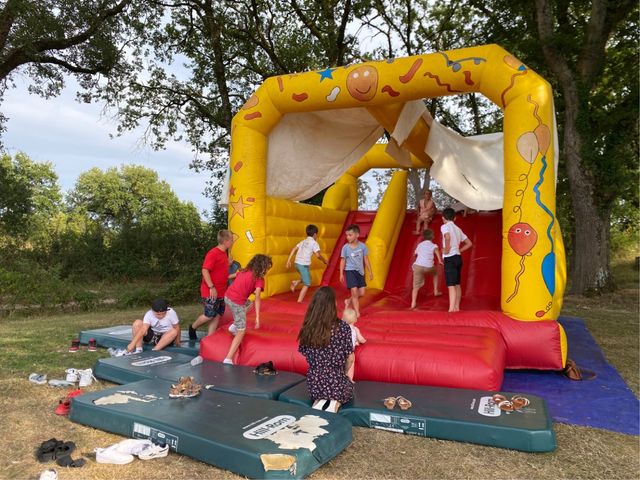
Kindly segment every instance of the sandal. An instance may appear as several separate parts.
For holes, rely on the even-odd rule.
[[[65,455],[57,458],[56,462],[59,466],[66,467],[76,468],[84,466],[86,462],[85,458],[72,459],[70,455]]]
[[[194,397],[200,394],[202,387],[202,385],[194,383],[194,378],[189,376],[184,376],[179,378],[179,383],[171,386],[169,393],[169,398],[189,398]]]
[[[253,372],[254,373],[258,375],[265,376],[275,375],[278,373],[274,366],[272,361],[268,361],[270,362],[266,362],[259,364]]]
[[[383,402],[385,407],[390,410],[393,410],[396,404],[397,398],[398,397],[388,397],[383,400]]]
[[[413,403],[404,397],[400,396],[396,398],[399,406],[402,410],[407,410],[411,408]]]
[[[46,441],[42,442],[40,446],[36,451],[35,455],[37,460],[41,463],[45,463],[55,459],[56,457],[56,448],[65,442],[53,438]]]

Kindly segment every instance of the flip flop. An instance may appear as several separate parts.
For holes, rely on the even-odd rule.
[[[383,400],[383,402],[385,407],[390,410],[393,410],[396,404],[397,400],[397,398],[395,397],[388,397]]]
[[[413,403],[404,397],[400,396],[396,398],[399,406],[402,410],[407,410],[411,408]]]

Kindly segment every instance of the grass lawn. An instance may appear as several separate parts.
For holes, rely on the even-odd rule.
[[[0,397],[3,412],[0,427],[5,433],[0,442],[0,478],[36,478],[45,468],[57,468],[61,479],[97,479],[190,478],[215,479],[240,478],[236,475],[176,454],[152,463],[137,461],[123,466],[98,464],[90,460],[82,469],[67,470],[52,463],[38,465],[33,452],[41,442],[52,437],[75,441],[81,454],[90,454],[95,447],[104,447],[119,441],[121,437],[75,424],[52,413],[65,390],[31,384],[26,380],[30,372],[46,373],[49,378],[64,378],[65,368],[90,368],[98,357],[107,355],[106,351],[67,353],[70,340],[81,330],[128,323],[142,314],[144,309],[92,313],[0,318],[0,385],[4,393]],[[638,437],[601,430],[554,423],[559,448],[553,453],[533,454],[468,444],[402,435],[373,429],[353,428],[353,444],[332,461],[313,474],[312,479],[360,478],[445,479],[525,478],[548,479],[627,479],[640,477],[640,453]],[[567,296],[562,314],[583,318],[609,360],[618,370],[637,396],[639,391],[639,321],[638,272],[631,261],[615,266],[615,273],[620,289],[614,294],[595,298]],[[184,325],[196,318],[200,308],[196,305],[177,307]],[[109,383],[99,382],[88,389],[93,390],[104,388]]]

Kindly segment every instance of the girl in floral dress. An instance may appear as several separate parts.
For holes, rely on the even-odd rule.
[[[310,396],[313,402],[313,408],[336,412],[340,406],[353,398],[353,382],[348,378],[347,373],[354,361],[353,348],[350,326],[337,317],[336,298],[333,289],[329,287],[321,287],[314,294],[306,313],[305,318],[298,336],[299,346],[299,351],[307,360],[309,367],[307,375],[307,383]]]

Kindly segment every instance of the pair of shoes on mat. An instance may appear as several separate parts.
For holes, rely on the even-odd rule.
[[[409,410],[412,406],[412,402],[401,395],[397,397],[388,397],[383,400],[383,404],[387,409],[392,410],[395,408],[396,404],[403,410]]]
[[[258,375],[265,376],[275,375],[278,373],[274,366],[272,361],[268,361],[260,364],[253,371],[254,373]]]
[[[492,398],[493,402],[497,405],[499,409],[506,412],[510,412],[519,410],[529,405],[530,404],[530,400],[524,396],[516,395],[509,399],[501,394],[495,394]]]
[[[29,382],[39,385],[43,385],[47,383],[47,374],[31,373],[28,378]]]
[[[189,398],[194,397],[200,394],[202,387],[202,385],[194,382],[194,377],[188,376],[182,376],[177,384],[172,385],[169,391],[169,398]]]
[[[95,448],[96,458],[97,463],[121,464],[120,465],[131,463],[134,459],[135,455],[142,460],[149,460],[157,458],[162,458],[168,456],[169,445],[158,445],[147,439],[127,439],[106,448]]]
[[[340,403],[335,400],[319,399],[314,402],[312,406],[313,409],[336,413],[340,407]]]
[[[79,389],[75,389],[77,390],[70,391],[65,398],[60,400],[58,405],[54,411],[56,415],[64,416],[68,415],[70,411],[71,401],[73,398],[82,394],[82,391]]]

